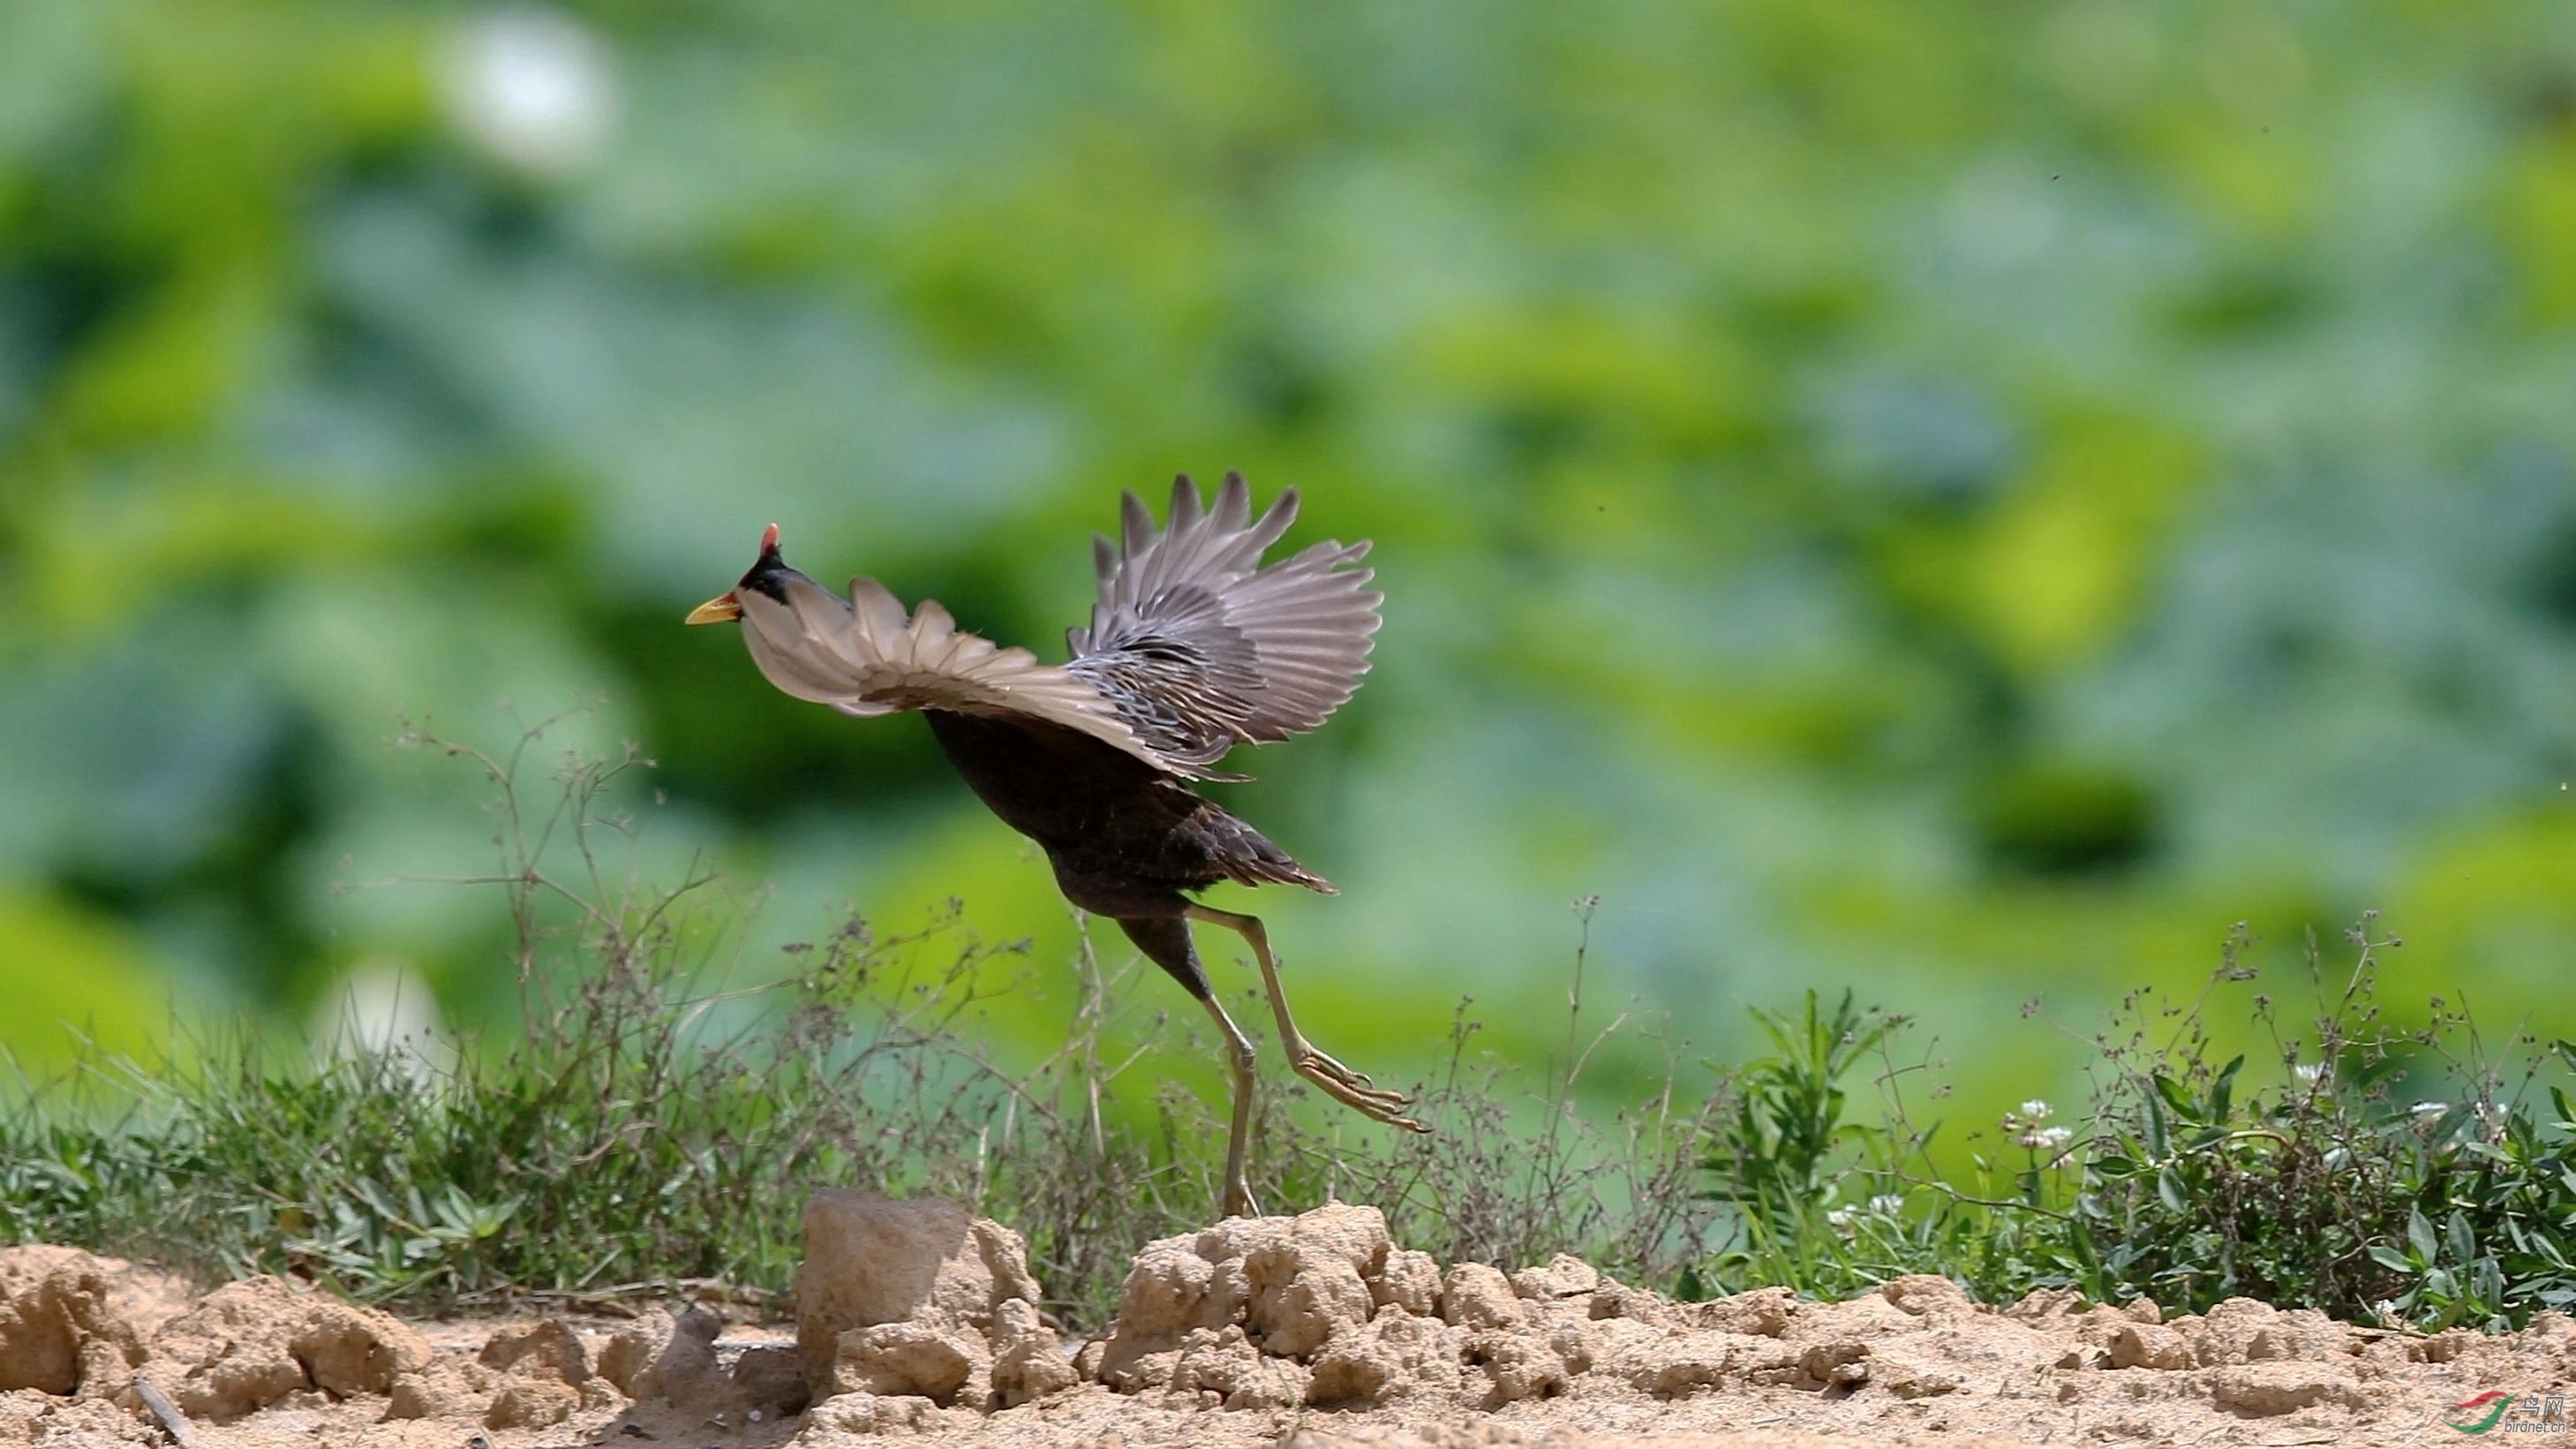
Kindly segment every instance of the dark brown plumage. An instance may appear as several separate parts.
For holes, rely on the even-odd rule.
[[[1223,881],[1335,889],[1250,825],[1195,792],[1192,779],[1236,779],[1213,769],[1237,743],[1267,743],[1316,727],[1356,691],[1379,619],[1362,544],[1320,543],[1266,568],[1259,560],[1295,518],[1297,495],[1290,489],[1256,519],[1241,475],[1231,473],[1208,510],[1186,475],[1176,482],[1168,524],[1160,533],[1133,494],[1123,497],[1120,541],[1097,540],[1098,600],[1088,626],[1067,631],[1073,659],[1057,667],[958,630],[945,610],[929,600],[909,613],[874,579],[853,579],[846,603],[782,561],[773,525],[756,562],[732,590],[690,614],[692,624],[739,619],[757,667],[780,690],[862,717],[920,709],[954,769],[997,816],[1045,850],[1064,896],[1081,909],[1108,917],[1205,1007],[1228,1041],[1236,1079],[1223,1208],[1229,1213],[1253,1211],[1244,1172],[1254,1081],[1254,1049],[1219,1003],[1187,930],[1192,919],[1234,929],[1252,950],[1293,1068],[1328,1094],[1379,1121],[1416,1130],[1405,1096],[1383,1090],[1306,1042],[1292,1018],[1260,920],[1197,903],[1190,895]]]

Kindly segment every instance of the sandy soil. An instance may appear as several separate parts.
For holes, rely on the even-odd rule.
[[[2389,1334],[2243,1300],[2168,1321],[2150,1303],[2097,1309],[2061,1293],[1994,1310],[1935,1277],[1906,1278],[1843,1304],[1800,1303],[1778,1289],[1683,1305],[1608,1280],[1571,1257],[1510,1273],[1484,1264],[1441,1265],[1390,1243],[1374,1209],[1334,1206],[1293,1218],[1241,1219],[1150,1245],[1136,1260],[1116,1322],[1094,1339],[1068,1341],[1040,1318],[1017,1235],[948,1205],[823,1193],[811,1212],[795,1327],[726,1325],[709,1313],[411,1324],[270,1278],[195,1291],[151,1269],[62,1247],[0,1249],[0,1444],[281,1446],[815,1446],[963,1444],[1006,1449],[1158,1445],[1413,1449],[1525,1444],[1856,1445],[2387,1445],[2446,1442],[2497,1406],[2453,1407],[2490,1391],[2513,1395],[2495,1430],[2575,1434],[2567,1419],[2531,1421],[2576,1394],[2576,1321],[2550,1314],[2515,1336]]]

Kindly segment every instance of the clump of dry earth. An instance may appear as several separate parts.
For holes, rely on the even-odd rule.
[[[2151,1302],[2100,1308],[2059,1292],[1994,1310],[1940,1277],[1905,1277],[1843,1304],[1803,1303],[1777,1288],[1703,1303],[1672,1303],[1567,1257],[1512,1272],[1396,1247],[1375,1208],[1332,1205],[1295,1217],[1238,1219],[1148,1245],[1134,1262],[1116,1319],[1099,1336],[1076,1341],[1046,1319],[1019,1235],[949,1202],[823,1192],[808,1207],[795,1334],[731,1328],[703,1308],[618,1321],[559,1318],[420,1327],[268,1277],[189,1294],[147,1269],[61,1247],[0,1249],[0,1444],[395,1445],[860,1445],[892,1440],[1002,1446],[1437,1446],[1625,1443],[1649,1436],[1707,1445],[1807,1443],[2390,1445],[2450,1434],[2443,1411],[2479,1391],[2567,1395],[2576,1376],[2576,1321],[2552,1313],[2513,1336],[2389,1334],[2241,1299],[2168,1321]]]

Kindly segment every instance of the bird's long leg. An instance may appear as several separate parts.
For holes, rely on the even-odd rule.
[[[1243,937],[1255,956],[1292,1069],[1335,1099],[1376,1121],[1417,1131],[1429,1130],[1405,1114],[1413,1099],[1406,1095],[1373,1087],[1372,1080],[1311,1045],[1296,1026],[1261,921],[1256,917],[1192,903],[1185,910],[1190,918],[1231,929]]]
[[[1223,1216],[1260,1217],[1261,1213],[1250,1192],[1246,1172],[1251,1116],[1255,1101],[1258,1056],[1255,1046],[1234,1022],[1213,994],[1201,998],[1227,1044],[1234,1081],[1232,1109],[1221,1206]]]

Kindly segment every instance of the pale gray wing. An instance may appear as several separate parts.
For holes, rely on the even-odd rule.
[[[1004,646],[958,628],[945,608],[927,599],[910,613],[890,591],[871,578],[853,578],[845,600],[801,574],[789,573],[782,581],[783,603],[748,587],[736,595],[746,616],[742,632],[759,670],[783,692],[863,718],[925,708],[972,714],[1029,716],[1094,736],[1166,772],[1203,777],[1208,773],[1163,755],[1138,737],[1109,698],[1064,667],[1041,663],[1026,649]]]
[[[1315,728],[1356,692],[1379,624],[1382,595],[1367,588],[1373,571],[1357,565],[1371,545],[1322,542],[1263,568],[1260,557],[1294,522],[1299,495],[1286,489],[1257,520],[1251,513],[1248,487],[1239,473],[1230,473],[1205,512],[1197,488],[1185,474],[1175,482],[1169,519],[1158,534],[1146,508],[1131,492],[1122,498],[1121,541],[1095,543],[1100,595],[1088,627],[1067,631],[1074,657],[1065,668],[1108,695],[1131,730],[1159,754],[1196,765],[1213,765],[1238,743],[1267,743]]]

